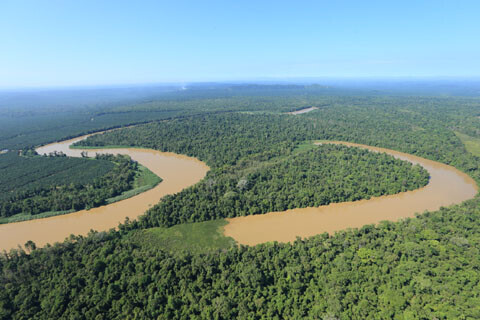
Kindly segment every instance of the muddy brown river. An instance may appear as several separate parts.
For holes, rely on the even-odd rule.
[[[368,224],[375,224],[383,220],[395,221],[403,218],[414,217],[416,213],[437,210],[441,207],[463,202],[474,197],[478,189],[474,180],[469,176],[453,167],[419,157],[387,149],[343,142],[329,142],[359,147],[378,152],[384,152],[395,157],[424,167],[430,173],[430,181],[425,187],[415,190],[392,195],[377,197],[366,200],[330,204],[323,206],[289,210],[282,212],[273,212],[265,214],[227,219],[229,223],[225,226],[224,234],[233,238],[240,244],[253,245],[270,241],[289,242],[295,240],[297,236],[302,237],[307,237],[326,232],[331,234],[337,231],[349,228],[358,228]]]
[[[392,150],[342,142],[330,142],[364,148],[376,152],[384,152],[397,158],[421,165],[430,173],[430,180],[427,186],[413,191],[352,202],[337,203],[319,207],[298,209],[229,219],[224,231],[225,235],[233,237],[238,243],[252,245],[270,241],[289,242],[298,237],[307,237],[325,232],[332,233],[339,230],[377,223],[383,220],[396,220],[413,216],[426,210],[436,210],[441,207],[461,202],[474,197],[477,192],[477,185],[472,178],[451,166]],[[207,165],[197,159],[172,153],[161,152],[149,149],[127,148],[123,149],[107,149],[85,150],[92,156],[97,153],[126,154],[148,168],[164,180],[157,187],[134,197],[101,207],[54,217],[0,225],[0,249],[8,250],[22,244],[31,239],[40,247],[48,243],[62,241],[71,234],[86,234],[92,229],[100,231],[116,227],[128,217],[134,219],[141,215],[151,206],[157,203],[165,195],[175,193],[200,181],[206,174],[209,169]],[[38,153],[47,153],[60,150],[69,156],[80,156],[81,149],[68,149],[71,144],[86,137],[84,136],[70,140],[44,146],[37,149]]]
[[[72,234],[79,235],[86,235],[91,229],[102,231],[117,227],[127,217],[132,220],[143,214],[148,208],[157,203],[163,196],[176,193],[187,187],[199,182],[206,174],[209,168],[206,164],[194,158],[177,154],[157,151],[149,149],[127,148],[123,149],[104,149],[86,150],[91,157],[97,153],[124,154],[129,156],[152,171],[164,180],[154,188],[133,197],[104,206],[59,216],[0,225],[0,250],[16,248],[29,240],[34,241],[39,248],[45,244],[61,241]],[[61,151],[70,156],[79,157],[82,150],[68,148],[71,144],[87,137],[83,136],[70,140],[44,146],[37,149],[38,154],[49,153],[53,151]]]

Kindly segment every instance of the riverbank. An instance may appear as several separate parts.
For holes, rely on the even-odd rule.
[[[224,234],[235,239],[239,244],[253,245],[270,241],[287,242],[293,241],[298,237],[307,237],[326,232],[331,234],[348,228],[359,228],[365,225],[378,223],[384,220],[396,221],[404,218],[413,217],[418,213],[437,210],[441,207],[459,203],[472,198],[477,194],[478,186],[472,178],[455,168],[441,163],[393,150],[339,141],[331,141],[326,143],[342,144],[347,146],[364,148],[376,152],[384,152],[396,158],[423,166],[430,173],[430,182],[424,187],[413,191],[352,202],[335,203],[324,206],[289,210],[281,212],[271,212],[266,214],[232,218],[227,219],[229,223],[224,227]]]
[[[97,153],[122,154],[127,155],[147,168],[153,173],[163,179],[162,183],[151,189],[130,198],[107,205],[88,210],[83,210],[58,216],[0,225],[0,250],[9,250],[24,244],[29,240],[34,241],[39,248],[50,243],[62,241],[72,234],[79,235],[86,235],[91,230],[104,231],[115,228],[127,218],[131,220],[135,219],[166,195],[177,193],[183,189],[197,183],[205,176],[209,169],[207,165],[201,161],[191,157],[148,149],[134,148],[107,149],[103,148],[94,150],[88,149],[89,155],[93,156]],[[47,145],[37,149],[38,153],[62,152],[69,156],[80,157],[83,149],[70,149],[69,146],[75,142],[86,138],[88,135]]]
[[[224,228],[224,235],[232,238],[239,243],[251,245],[272,241],[286,242],[293,241],[297,237],[307,237],[326,232],[330,233],[349,228],[358,228],[368,224],[374,224],[384,220],[396,220],[414,216],[427,210],[432,211],[444,206],[459,203],[472,198],[476,195],[478,188],[474,180],[464,173],[451,166],[392,150],[344,142],[322,142],[341,144],[348,146],[364,148],[374,152],[384,152],[395,157],[424,167],[430,173],[430,181],[427,186],[413,191],[352,202],[336,203],[321,207],[296,209],[259,215],[240,217],[227,219],[228,223]],[[155,174],[164,178],[164,182],[150,190],[128,199],[87,211],[85,210],[65,215],[36,220],[0,225],[0,249],[8,250],[24,244],[27,240],[33,240],[39,247],[57,241],[62,241],[71,234],[86,234],[92,229],[101,231],[116,227],[127,218],[134,219],[145,212],[149,207],[156,203],[165,195],[175,193],[201,180],[206,174],[209,168],[203,162],[191,157],[139,148],[120,148],[118,149],[95,149],[99,153],[125,154],[151,170]],[[82,149],[69,149],[70,145],[84,137],[74,139],[49,145],[39,148],[41,152],[62,151],[69,156],[81,156]]]

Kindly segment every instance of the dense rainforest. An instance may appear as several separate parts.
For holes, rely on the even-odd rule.
[[[67,242],[43,249],[35,249],[28,255],[18,251],[1,260],[0,316],[4,319],[186,319],[303,319],[478,319],[480,315],[478,292],[480,288],[480,236],[480,211],[476,202],[465,204],[396,223],[386,222],[376,227],[366,226],[359,230],[340,232],[333,236],[325,234],[287,244],[272,243],[248,247],[243,246],[206,254],[172,254],[158,248],[140,247],[131,242],[124,231],[113,233],[93,233],[87,237],[73,237]]]
[[[105,204],[107,199],[117,196],[123,192],[132,189],[134,179],[138,169],[138,164],[126,156],[96,155],[95,159],[73,158],[68,158],[64,156],[20,156],[12,152],[0,156],[2,158],[0,170],[0,184],[2,191],[0,198],[0,217],[8,217],[19,214],[34,216],[44,212],[78,210],[95,207]]]
[[[178,104],[204,106],[205,113],[184,112],[183,116],[94,136],[81,143],[89,146],[118,145],[141,146],[191,155],[207,162],[212,169],[202,182],[166,199],[148,211],[139,221],[125,222],[118,231],[94,232],[85,237],[72,236],[68,241],[39,249],[29,242],[25,250],[13,250],[0,257],[0,318],[7,319],[92,319],[157,318],[162,319],[203,318],[226,319],[237,318],[260,319],[476,319],[480,317],[480,272],[480,203],[478,197],[465,203],[397,222],[384,222],[379,225],[344,231],[331,235],[324,234],[286,244],[270,243],[250,247],[240,246],[200,253],[185,251],[167,251],[160,246],[144,245],[134,240],[133,235],[145,229],[206,220],[233,215],[260,213],[276,208],[276,202],[264,202],[268,194],[285,195],[298,207],[320,201],[339,201],[411,189],[425,184],[427,177],[422,169],[379,155],[357,149],[329,145],[313,147],[309,140],[342,140],[395,149],[452,165],[480,181],[479,157],[464,145],[457,134],[461,133],[480,143],[480,100],[475,98],[345,95],[334,96],[316,95],[309,90],[294,94],[288,89],[289,94],[274,94],[265,92],[214,99],[211,93],[178,100]],[[320,199],[296,192],[311,187],[312,181],[320,178],[322,182],[313,187],[326,198]],[[313,105],[320,109],[294,117],[282,113]],[[155,101],[122,110],[155,110]],[[320,163],[327,163],[336,172],[326,172]],[[238,207],[242,210],[232,213],[224,208]],[[341,168],[356,170],[352,176]],[[291,201],[286,201],[278,207],[289,206]],[[407,179],[391,180],[396,175]],[[226,112],[218,112],[222,103]],[[335,199],[337,193],[346,198]]]

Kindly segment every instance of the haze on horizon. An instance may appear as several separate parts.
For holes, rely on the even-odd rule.
[[[395,3],[382,1],[294,2],[264,1],[260,3],[253,1],[232,2],[214,1],[143,1],[139,3],[112,1],[7,1],[0,3],[0,38],[2,42],[0,53],[0,88],[67,86],[83,86],[177,82],[255,80],[306,78],[418,78],[433,77],[456,78],[475,78],[480,76],[480,21],[477,16],[480,11],[480,3],[476,1],[406,1]]]

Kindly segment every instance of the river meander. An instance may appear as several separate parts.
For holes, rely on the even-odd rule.
[[[46,244],[62,241],[71,234],[80,235],[86,235],[91,229],[101,231],[117,227],[119,223],[124,222],[126,217],[132,220],[145,213],[148,208],[157,203],[163,196],[176,193],[198,182],[205,176],[209,169],[206,164],[194,158],[173,153],[156,151],[151,149],[129,148],[117,149],[93,149],[86,150],[91,157],[98,153],[125,154],[151,170],[154,173],[164,180],[154,188],[133,197],[107,205],[88,210],[84,210],[68,214],[46,218],[6,224],[0,225],[0,250],[8,250],[24,244],[29,240],[34,241],[39,248]],[[83,136],[77,138],[44,146],[36,149],[39,154],[49,153],[55,151],[61,151],[69,156],[80,157],[83,150],[68,148],[71,144],[87,137]]]
[[[474,179],[451,166],[411,155],[387,149],[343,142],[329,142],[364,148],[376,152],[384,152],[400,159],[421,165],[430,173],[430,182],[424,187],[413,191],[352,202],[336,203],[319,207],[297,209],[229,219],[224,231],[225,235],[234,238],[238,243],[250,245],[271,241],[288,242],[298,237],[307,237],[325,232],[332,233],[343,229],[360,227],[386,220],[394,221],[403,218],[412,217],[416,214],[465,201],[474,197],[478,189]],[[85,150],[92,156],[97,153],[126,154],[148,168],[163,179],[158,186],[134,197],[105,206],[54,217],[0,225],[0,249],[8,250],[22,244],[31,239],[40,247],[48,243],[62,241],[71,234],[86,234],[92,229],[100,231],[117,227],[127,217],[132,220],[143,214],[149,207],[157,203],[165,195],[175,193],[200,181],[206,174],[209,169],[207,165],[197,159],[172,153],[138,148],[121,148],[117,149],[105,149]],[[44,146],[37,149],[39,154],[61,151],[70,156],[78,157],[83,150],[68,148],[71,144],[87,137],[83,136],[73,139]]]
[[[275,212],[259,215],[231,218],[225,227],[224,234],[233,238],[240,244],[252,245],[272,241],[287,242],[295,240],[297,236],[303,238],[326,232],[331,234],[337,231],[349,228],[358,228],[368,224],[375,224],[383,220],[395,221],[403,218],[414,217],[416,213],[437,210],[441,207],[459,203],[472,198],[476,195],[478,188],[474,180],[464,173],[451,166],[408,154],[382,148],[343,142],[329,142],[352,146],[360,147],[376,152],[384,152],[395,157],[424,167],[430,173],[430,181],[425,187],[415,190],[392,195],[376,197],[370,199],[351,202],[336,203],[323,206],[288,210],[281,212]]]

